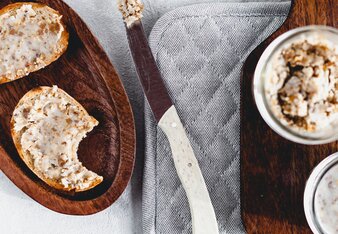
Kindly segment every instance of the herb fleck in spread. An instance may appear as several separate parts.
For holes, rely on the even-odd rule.
[[[303,40],[292,44],[282,50],[272,63],[272,75],[267,78],[266,88],[267,100],[273,113],[284,125],[309,132],[313,132],[327,128],[333,123],[338,121],[338,57],[337,48],[324,41],[312,42],[308,40]]]

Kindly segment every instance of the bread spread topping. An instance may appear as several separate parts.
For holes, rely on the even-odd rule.
[[[51,61],[54,55],[59,53],[61,49],[58,43],[64,30],[64,29],[60,21],[61,20],[61,16],[52,11],[48,7],[44,7],[35,9],[30,4],[24,4],[19,8],[0,15],[0,80],[6,78],[10,80],[13,80],[20,76],[21,77],[28,74],[30,71],[37,70],[46,66],[45,61]]]
[[[142,14],[144,5],[138,0],[119,0],[118,5],[119,9],[121,12],[123,16],[124,20],[127,25],[127,27],[129,27],[135,22],[139,20],[144,16]]]
[[[80,141],[99,123],[94,118],[90,116],[78,105],[75,104],[65,92],[57,88],[57,85],[50,88],[44,88],[43,92],[38,92],[16,108],[13,114],[14,124],[14,131],[21,134],[20,144],[23,152],[29,155],[34,169],[42,173],[44,177],[58,182],[68,189],[83,189],[89,187],[92,182],[100,176],[84,167],[77,157],[77,152]]]

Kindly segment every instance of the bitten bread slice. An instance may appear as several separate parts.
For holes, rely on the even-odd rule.
[[[50,64],[56,60],[67,50],[69,35],[61,19],[63,17],[57,11],[43,4],[27,2],[21,2],[8,5],[0,10],[0,84],[12,81],[21,78]]]
[[[35,174],[49,185],[57,189],[69,191],[73,190],[79,192],[91,189],[103,181],[104,178],[85,168],[79,160],[77,154],[78,147],[81,140],[98,124],[97,120],[89,115],[83,106],[65,92],[56,86],[51,87],[40,87],[32,90],[25,94],[19,102],[14,111],[11,121],[11,132],[14,143],[18,151],[20,156],[27,165]]]

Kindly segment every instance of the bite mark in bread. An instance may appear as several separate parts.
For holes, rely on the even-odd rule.
[[[77,152],[80,141],[98,124],[97,120],[89,115],[85,109],[74,99],[65,92],[56,86],[51,87],[40,87],[32,90],[25,94],[16,107],[11,120],[11,131],[14,143],[22,159],[35,174],[49,185],[55,188],[68,191],[73,190],[76,192],[84,191],[92,188],[102,182],[102,177],[84,167],[78,158]]]
[[[0,84],[21,78],[48,65],[58,59],[67,49],[69,36],[65,26],[62,21],[62,16],[58,12],[43,4],[26,2],[11,4],[0,10]]]

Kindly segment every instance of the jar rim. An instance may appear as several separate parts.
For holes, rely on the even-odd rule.
[[[260,114],[264,120],[269,126],[274,131],[281,136],[287,139],[297,143],[309,145],[323,144],[332,142],[338,139],[338,133],[335,133],[328,137],[319,137],[307,136],[300,134],[288,127],[282,124],[275,116],[271,111],[266,99],[264,81],[263,76],[266,69],[267,64],[270,62],[271,58],[286,41],[303,33],[310,32],[325,31],[331,33],[338,36],[338,29],[332,27],[320,25],[308,25],[310,26],[299,27],[286,32],[278,37],[265,49],[258,62],[255,70],[254,75],[252,86],[254,99],[257,107]]]

